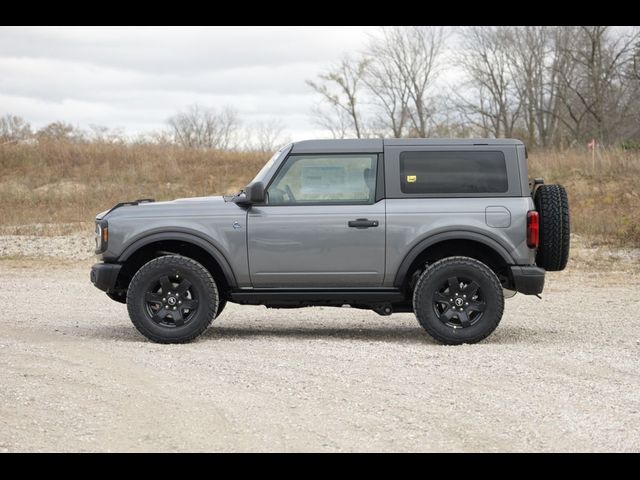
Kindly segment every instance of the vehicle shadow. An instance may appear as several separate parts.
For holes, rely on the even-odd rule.
[[[481,344],[516,345],[550,344],[563,341],[562,334],[556,330],[545,328],[533,328],[514,325],[500,325],[493,334],[481,342]]]
[[[434,340],[420,327],[403,328],[399,327],[384,327],[376,326],[351,328],[347,327],[341,328],[319,326],[315,327],[306,327],[256,326],[214,326],[203,334],[203,339],[234,339],[269,338],[312,339],[332,339],[371,342],[384,342],[410,344],[441,345]],[[519,344],[527,345],[539,343],[552,343],[558,334],[555,330],[535,329],[525,327],[505,325],[500,327],[480,344],[494,344],[498,345]]]
[[[340,328],[319,326],[315,327],[291,327],[263,325],[258,327],[254,325],[240,326],[219,326],[213,325],[199,338],[194,342],[206,342],[211,340],[232,342],[240,340],[263,339],[319,340],[344,340],[370,342],[382,342],[424,344],[437,344],[420,328],[399,328],[395,327],[383,328],[377,326],[352,328],[348,327]],[[144,343],[149,342],[133,326],[123,325],[95,325],[85,329],[75,329],[71,334],[75,336],[105,340]]]
[[[270,338],[298,340],[339,340],[406,344],[439,345],[419,327],[381,327],[377,325],[369,327],[343,327],[339,328],[318,326],[309,327],[256,325],[238,326],[219,326],[213,325],[195,342],[220,341],[232,341]],[[491,336],[481,342],[480,345],[528,345],[542,343],[553,343],[559,340],[560,332],[548,329],[536,329],[519,326],[504,325],[499,327]],[[106,340],[142,343],[150,342],[129,325],[106,326],[95,325],[86,330],[75,330],[75,335]]]
[[[319,326],[315,327],[297,327],[263,326],[258,327],[252,326],[214,326],[203,334],[203,339],[231,339],[272,338],[300,340],[328,340],[332,339],[371,342],[415,343],[420,344],[436,344],[421,328],[382,328],[377,326],[352,328],[347,327],[341,328]]]

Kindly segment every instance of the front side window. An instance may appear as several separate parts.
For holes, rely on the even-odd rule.
[[[400,153],[400,164],[401,186],[402,192],[406,194],[441,194],[506,193],[508,189],[508,181],[506,165],[504,154],[498,151],[409,151]]]
[[[374,203],[375,198],[377,163],[377,155],[373,154],[325,154],[321,155],[293,155],[289,157],[281,170],[267,190],[268,205],[331,204],[365,204]]]

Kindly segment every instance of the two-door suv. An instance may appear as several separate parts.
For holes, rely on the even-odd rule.
[[[505,294],[539,295],[543,289],[545,272],[565,269],[569,251],[569,212],[566,192],[560,185],[545,185],[541,179],[528,180],[526,147],[518,140],[367,139],[301,141],[284,147],[273,156],[245,189],[234,196],[193,198],[164,202],[145,200],[121,203],[96,217],[96,251],[102,261],[91,268],[91,281],[111,298],[126,304],[134,327],[151,340],[164,343],[188,342],[202,333],[230,302],[284,309],[311,306],[350,306],[388,315],[398,312],[414,312],[421,326],[437,341],[447,344],[477,343],[493,332],[502,318]]]

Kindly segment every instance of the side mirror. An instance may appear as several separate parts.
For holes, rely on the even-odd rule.
[[[247,186],[245,190],[248,201],[253,204],[258,203],[263,203],[265,200],[265,185],[261,182],[253,182]]]

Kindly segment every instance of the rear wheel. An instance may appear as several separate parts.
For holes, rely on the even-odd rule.
[[[503,289],[494,272],[481,262],[467,257],[451,257],[439,261],[429,266],[421,275],[414,290],[413,299],[414,311],[420,324],[434,339],[443,344],[454,345],[479,342],[491,334],[498,325],[502,317],[504,306]]]
[[[151,340],[160,343],[184,343],[192,340],[204,332],[216,316],[219,308],[219,298],[217,286],[209,271],[197,262],[186,257],[172,255],[157,258],[144,265],[132,279],[127,294],[127,306],[130,317],[137,330]]]

